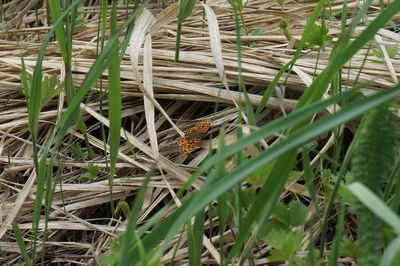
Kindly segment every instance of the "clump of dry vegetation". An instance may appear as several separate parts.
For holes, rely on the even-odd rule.
[[[106,95],[109,82],[109,71],[105,70],[79,106],[79,118],[75,117],[54,156],[51,177],[53,190],[48,213],[41,212],[37,235],[36,262],[99,265],[108,261],[99,254],[111,255],[110,262],[119,254],[122,241],[116,242],[117,236],[127,229],[129,210],[137,200],[144,182],[148,181],[135,227],[139,231],[152,219],[154,224],[144,230],[150,231],[176,211],[188,197],[207,185],[208,172],[203,170],[184,193],[177,192],[211,153],[221,151],[260,128],[298,108],[301,97],[329,64],[333,49],[343,34],[343,23],[349,27],[360,10],[360,1],[348,0],[346,18],[342,21],[344,1],[333,1],[326,4],[311,34],[324,36],[322,44],[308,39],[290,71],[279,74],[299,54],[295,51],[301,44],[302,34],[318,3],[311,1],[285,1],[282,6],[275,0],[249,1],[239,10],[241,47],[239,68],[235,13],[229,1],[216,0],[205,3],[196,2],[192,13],[184,20],[180,40],[179,62],[175,61],[179,3],[155,3],[146,5],[137,17],[128,48],[120,55],[121,115],[121,139],[111,189],[110,185],[109,100]],[[71,46],[70,71],[66,66],[58,41],[54,37],[46,49],[42,65],[42,104],[34,140],[31,131],[26,97],[33,94],[24,85],[21,73],[26,70],[30,84],[34,84],[34,73],[41,47],[53,23],[46,1],[15,1],[3,1],[1,10],[0,71],[0,220],[0,265],[24,262],[12,225],[17,225],[27,246],[31,239],[38,176],[34,153],[39,157],[47,152],[45,147],[54,140],[54,131],[71,101],[65,90],[67,77],[72,77],[74,89],[78,90],[89,74],[102,49],[102,40],[108,43],[110,19],[108,15],[106,36],[101,33],[101,1],[84,1],[79,5]],[[329,203],[332,194],[347,150],[359,125],[359,120],[353,120],[306,143],[308,148],[298,152],[298,161],[290,161],[284,189],[277,194],[278,205],[261,232],[248,238],[249,253],[236,254],[233,263],[243,260],[244,264],[265,265],[273,261],[299,265],[310,259],[310,247],[323,252],[314,254],[317,263],[328,260],[335,243],[333,239],[342,219],[345,224],[342,229],[343,239],[337,263],[350,264],[357,260],[356,216],[349,210],[346,216],[340,216],[340,207],[348,203],[344,193]],[[190,248],[197,250],[201,264],[217,265],[224,262],[235,245],[240,229],[256,198],[263,192],[265,180],[273,171],[273,163],[254,172],[226,193],[211,201],[192,222],[188,219],[184,230],[171,237],[157,258],[160,264],[182,265],[191,262]],[[323,95],[324,99],[358,85],[359,98],[398,85],[400,62],[400,35],[392,26],[400,24],[399,12],[384,27],[380,28],[374,39],[357,51],[343,67]],[[288,131],[280,130],[247,146],[233,156],[226,156],[217,170],[223,176],[266,151],[284,139]],[[205,119],[211,119],[211,126],[207,134],[189,154],[180,154],[178,138],[184,136],[186,129]],[[350,42],[357,38],[382,11],[378,1],[373,1],[363,20],[354,26]],[[130,16],[137,5],[119,0],[116,9],[117,29]],[[289,230],[287,241],[296,246],[286,259],[278,250],[286,245],[270,239],[284,237],[280,230]],[[344,102],[328,106],[315,115],[319,118],[329,116],[345,106]],[[269,89],[272,94],[265,106],[263,100],[267,88],[278,75],[277,85]],[[306,182],[306,174],[312,175],[312,186]],[[126,31],[119,39],[124,44]],[[225,133],[221,144],[221,128]],[[109,206],[112,198],[114,210]],[[109,250],[113,242],[116,248]],[[255,117],[251,109],[257,110]]]

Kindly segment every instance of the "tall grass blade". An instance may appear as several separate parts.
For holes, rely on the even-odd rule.
[[[121,251],[117,265],[120,266],[128,265],[132,265],[131,263],[133,258],[132,257],[132,252],[130,251],[132,247],[132,242],[133,244],[134,240],[133,236],[137,233],[135,231],[138,218],[144,201],[148,186],[149,181],[151,177],[154,173],[154,167],[150,172],[146,174],[146,177],[135,199],[134,205],[133,205],[128,222],[127,228],[124,233],[122,240],[121,247]],[[140,241],[140,238],[135,240]]]
[[[45,184],[48,177],[47,174],[47,166],[46,162],[48,149],[46,148],[42,155],[40,163],[38,161],[38,154],[36,136],[36,130],[38,122],[41,105],[42,91],[42,64],[46,48],[48,45],[56,28],[68,14],[81,0],[76,0],[71,5],[54,23],[53,27],[50,30],[39,52],[36,65],[34,71],[31,90],[30,91],[30,97],[28,106],[29,118],[28,126],[32,136],[33,151],[35,166],[37,173],[37,178],[38,178],[33,212],[32,225],[31,249],[32,255],[32,261],[34,261],[39,223]],[[56,149],[52,150],[54,154]]]
[[[13,224],[13,230],[17,243],[22,255],[25,264],[29,266],[32,265],[32,262],[30,258],[26,249],[26,245],[25,244],[20,230],[17,224]]]
[[[396,265],[394,260],[397,254],[399,253],[400,249],[400,236],[396,238],[395,238],[385,249],[384,253],[382,257],[379,265],[382,266],[391,266]]]
[[[195,217],[194,224],[189,226],[188,227],[189,252],[189,264],[192,265],[201,265],[201,258],[203,245],[204,225],[205,213],[204,209],[200,210]]]
[[[113,45],[112,50],[110,56],[110,60],[108,70],[109,75],[108,78],[108,89],[109,111],[109,116],[110,126],[109,130],[110,140],[110,163],[109,176],[110,198],[111,210],[114,211],[114,206],[112,194],[112,189],[114,180],[114,176],[116,167],[117,156],[119,148],[120,142],[121,116],[122,109],[121,98],[120,66],[119,47],[119,43],[117,40]],[[110,31],[111,35],[115,34],[116,30],[116,25],[117,21],[116,14],[116,4],[114,0],[113,2],[111,12],[111,26]]]
[[[347,186],[349,189],[357,198],[364,205],[373,213],[390,226],[392,227],[396,234],[400,235],[400,217],[395,214],[380,198],[373,193],[365,186],[359,182],[355,182]]]
[[[182,32],[182,24],[185,19],[191,14],[196,0],[181,0],[180,3],[180,7],[178,17],[178,23],[176,37],[175,62],[179,62],[180,40]]]

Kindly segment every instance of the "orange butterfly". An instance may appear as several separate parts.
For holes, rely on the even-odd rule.
[[[179,137],[178,142],[178,143],[180,147],[180,153],[183,154],[187,154],[191,152],[196,148],[197,148],[202,139],[206,136],[211,125],[211,119],[208,119],[197,122],[194,127],[188,128],[185,132],[184,131],[185,135],[184,137]]]

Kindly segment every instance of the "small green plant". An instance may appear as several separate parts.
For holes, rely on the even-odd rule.
[[[295,227],[304,224],[305,221],[308,213],[307,208],[305,205],[298,201],[292,201],[286,206],[281,203],[277,204],[272,215],[272,217],[273,217],[278,220],[289,228]]]
[[[249,34],[248,35],[248,31],[242,26],[240,29],[241,36],[258,36],[262,34],[263,33],[263,29],[259,28],[255,29]],[[258,44],[254,41],[248,41],[243,43],[251,47],[256,47],[257,45]]]
[[[98,166],[93,164],[91,161],[88,165],[88,172],[87,172],[80,177],[80,179],[84,178],[92,180],[96,180],[98,176],[99,172],[100,171]]]
[[[102,263],[106,265],[116,265],[116,264],[118,261],[119,256],[120,252],[120,240],[121,236],[118,236],[116,239],[112,240],[109,249],[109,255],[104,254],[100,254],[98,258],[99,258]]]
[[[344,235],[341,240],[340,242],[341,242],[339,250],[339,255],[345,257],[353,257],[351,258],[357,259],[359,256],[359,245],[358,241],[354,241],[349,237],[345,235]]]
[[[384,48],[386,48],[386,51],[390,59],[395,59],[396,56],[400,49],[400,45],[397,43],[392,45],[388,45]],[[372,50],[372,54],[370,55],[373,55],[379,58],[384,58],[384,56],[382,50],[379,48],[373,48]]]
[[[281,19],[280,23],[279,25],[282,30],[284,35],[288,41],[290,41],[292,37],[288,29],[288,27],[289,25],[287,20],[285,19]]]
[[[289,262],[289,265],[303,265],[303,260],[299,258],[296,254],[300,250],[303,237],[303,232],[300,230],[293,231],[279,230],[274,230],[269,233],[265,239],[268,244],[274,248],[270,253],[269,260],[274,261],[285,261]]]
[[[87,150],[83,149],[81,145],[78,143],[75,142],[71,144],[70,151],[71,153],[73,158],[77,160],[87,160],[89,154]]]
[[[81,32],[86,28],[86,23],[85,18],[80,14],[84,14],[84,9],[82,7],[78,7],[77,10],[77,11],[79,15],[75,18],[74,25],[74,31],[73,29],[74,34]]]
[[[60,80],[58,75],[54,74],[55,75],[47,76],[42,77],[41,96],[40,106],[42,106],[46,104],[53,98],[58,95],[62,92],[64,87],[63,83],[58,82],[60,81]],[[32,75],[28,75],[28,87],[24,86],[23,91],[25,95],[25,97],[29,100],[31,96],[31,91],[33,79]]]
[[[305,40],[305,46],[316,50],[324,47],[326,43],[331,41],[333,37],[328,35],[329,30],[326,26],[325,24],[319,25],[318,26],[315,22],[311,27],[308,36]],[[282,19],[279,25],[284,35],[288,41],[292,41],[292,36],[290,32],[289,31],[289,24],[287,20],[286,19]],[[294,45],[296,49],[299,42],[297,39],[296,42]]]
[[[268,259],[272,261],[284,261],[289,262],[290,265],[302,265],[306,262],[295,254],[300,250],[304,234],[302,230],[294,230],[293,228],[303,225],[305,223],[308,212],[307,207],[298,201],[291,201],[287,206],[282,203],[277,204],[271,216],[272,218],[266,225],[264,229],[263,239],[273,248]]]
[[[320,25],[314,24],[313,25],[309,35],[306,41],[306,46],[313,49],[316,49],[324,47],[326,42],[330,42],[332,40],[332,36],[328,35],[329,30],[325,24]]]
[[[275,0],[275,2],[276,2],[282,7],[283,7],[285,0]]]

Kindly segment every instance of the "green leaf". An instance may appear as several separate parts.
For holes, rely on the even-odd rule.
[[[288,205],[288,207],[281,203],[278,203],[275,208],[273,213],[272,216],[288,226],[288,227],[292,227],[299,226],[305,223],[306,218],[308,213],[307,208],[307,207],[300,202],[298,201],[291,201]]]
[[[343,257],[351,257],[355,259],[357,259],[359,255],[359,251],[358,242],[356,241],[351,240],[349,237],[344,235],[341,240],[339,251],[339,255]]]
[[[305,205],[298,201],[293,201],[289,203],[288,208],[290,216],[290,225],[294,227],[302,225],[305,223],[308,212],[307,208]]]
[[[325,24],[321,25],[314,24],[311,28],[310,33],[306,41],[306,45],[311,48],[317,46],[319,47],[323,47],[325,42],[330,41],[332,40],[332,36],[328,35],[329,30],[326,26]]]
[[[73,158],[77,160],[87,160],[88,158],[88,152],[83,149],[80,143],[75,142],[71,144],[70,149],[69,149],[71,153]]]
[[[42,95],[41,104],[42,106],[49,102],[52,98],[58,95],[63,91],[64,85],[59,83],[59,76],[54,74],[55,75],[49,76],[51,77],[46,76],[43,78],[42,87]]]
[[[271,252],[269,259],[273,261],[292,260],[292,259],[300,249],[303,236],[303,232],[299,230],[293,232],[291,231],[289,232],[282,230],[275,231],[274,229],[265,239],[268,244],[274,248]]]
[[[267,235],[271,233],[273,231],[275,231],[280,230],[289,232],[289,229],[286,224],[283,223],[276,219],[270,219],[265,225],[261,233],[260,232],[260,237],[261,239],[265,239]]]
[[[99,172],[100,171],[98,166],[90,162],[88,165],[88,172],[82,175],[80,178],[86,178],[92,180],[93,180],[97,179]]]
[[[283,7],[284,1],[286,0],[275,0],[275,2],[276,2],[282,7]]]
[[[118,204],[125,217],[129,217],[130,215],[130,208],[129,204],[125,201],[120,201]]]
[[[263,186],[267,178],[271,172],[274,166],[275,162],[275,161],[272,162],[267,164],[259,169],[254,173],[248,177],[246,181],[250,183],[250,184],[254,186],[259,187]]]
[[[109,265],[114,265],[117,261],[117,260],[116,256],[112,255],[110,255],[100,254],[98,258],[102,264]]]
[[[394,60],[397,54],[400,49],[400,47],[398,43],[391,45],[386,45],[386,51],[389,57],[390,58]],[[375,48],[371,50],[375,56],[380,58],[384,58],[384,56],[382,50],[379,48]]]
[[[277,203],[272,214],[272,217],[278,220],[284,224],[289,227],[290,225],[290,215],[287,208],[286,207],[283,203]]]

